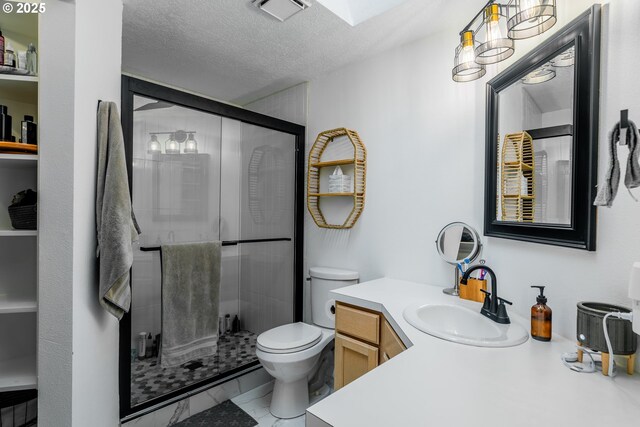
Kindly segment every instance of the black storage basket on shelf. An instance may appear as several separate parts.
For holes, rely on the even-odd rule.
[[[31,427],[37,425],[37,389],[19,391],[5,392],[0,393],[0,427]]]
[[[23,230],[37,230],[37,204],[32,205],[22,206],[10,206],[8,209],[11,222],[13,228]]]

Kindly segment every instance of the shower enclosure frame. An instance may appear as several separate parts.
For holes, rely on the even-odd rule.
[[[130,196],[133,197],[133,122],[134,110],[133,106],[134,96],[137,95],[168,102],[180,106],[289,134],[295,136],[295,157],[294,234],[293,238],[294,248],[294,322],[302,321],[304,272],[303,267],[303,246],[305,195],[305,126],[297,124],[171,88],[128,76],[123,75],[121,82],[121,95],[122,125],[124,137]],[[194,383],[183,388],[149,400],[131,407],[131,312],[125,314],[120,322],[119,353],[119,387],[120,417],[121,421],[129,421],[194,394],[236,378],[241,375],[259,369],[260,364],[257,360],[248,364]]]

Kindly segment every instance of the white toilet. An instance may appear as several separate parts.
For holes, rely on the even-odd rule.
[[[314,267],[309,270],[311,279],[310,288],[311,314],[313,325],[300,322],[279,326],[258,335],[256,355],[267,372],[276,379],[269,411],[277,418],[293,418],[304,414],[309,404],[308,380],[315,374],[322,351],[334,339],[335,315],[334,301],[329,294],[331,290],[358,283],[358,272],[322,267]]]

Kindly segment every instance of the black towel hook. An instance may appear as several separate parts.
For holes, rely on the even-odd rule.
[[[622,130],[624,129],[628,129],[629,127],[628,113],[628,109],[625,109],[620,111],[619,132],[619,145],[627,145],[627,138],[622,136]]]
[[[629,127],[628,114],[628,109],[625,109],[620,111],[620,127],[623,128],[627,128]]]

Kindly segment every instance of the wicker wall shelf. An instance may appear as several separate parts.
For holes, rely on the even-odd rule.
[[[526,222],[533,222],[535,214],[535,160],[532,137],[526,132],[520,132],[506,135],[501,151],[501,163],[500,167],[501,181],[501,219],[505,221]]]
[[[337,229],[345,229],[352,228],[362,213],[365,202],[366,180],[366,149],[357,132],[344,128],[322,131],[317,137],[310,151],[308,161],[307,192],[307,207],[317,226],[322,228]],[[353,186],[353,192],[345,193],[322,193],[320,189],[320,172],[322,168],[341,165],[353,165],[354,169]],[[350,197],[354,200],[352,209],[342,224],[331,224],[327,222],[321,208],[321,200],[325,197]],[[353,158],[326,161],[322,161],[322,156],[327,146],[336,139],[342,137],[347,137],[353,148]]]

